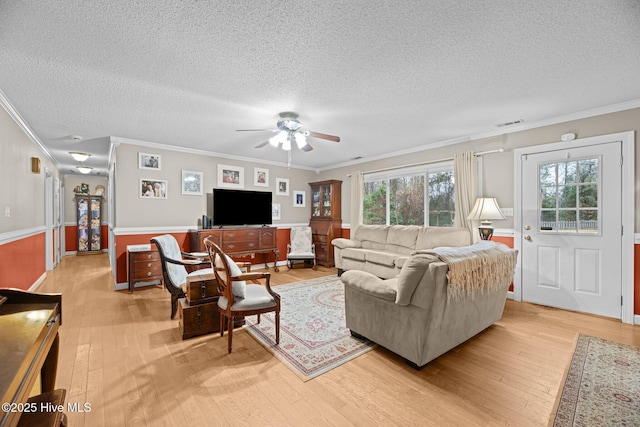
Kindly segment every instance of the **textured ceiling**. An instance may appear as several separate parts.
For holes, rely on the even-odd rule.
[[[341,136],[341,143],[312,139],[313,152],[293,151],[293,165],[323,169],[361,156],[365,159],[498,130],[495,124],[521,119],[533,123],[592,109],[640,100],[640,0],[529,1],[513,0],[471,1],[210,1],[72,0],[40,1],[0,0],[0,90],[62,167],[73,168],[69,150],[89,151],[95,155],[86,163],[105,173],[110,136],[284,163],[287,154],[271,147],[253,148],[270,134],[234,130],[275,127],[279,111],[298,112],[305,129]],[[81,142],[72,141],[71,134],[85,137]]]

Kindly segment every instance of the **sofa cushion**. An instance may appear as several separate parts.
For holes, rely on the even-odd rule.
[[[419,232],[423,227],[419,226],[394,226],[389,228],[385,250],[408,255],[415,249],[417,237]]]
[[[384,249],[387,239],[387,237],[390,226],[374,225],[361,225],[356,230],[354,239],[361,242],[363,248],[372,249]]]
[[[395,268],[400,269],[402,268],[405,263],[410,257],[408,256],[398,256],[395,261],[394,264],[395,264]]]
[[[441,227],[425,227],[419,231],[415,248],[416,250],[425,249],[430,249],[443,246],[454,247],[467,246],[471,244],[471,238],[469,230],[465,228]]]
[[[362,249],[354,248],[347,248],[342,251],[342,258],[345,259],[350,259],[363,262],[365,261],[365,257],[368,251]]]
[[[341,276],[341,280],[345,286],[349,286],[374,297],[393,302],[396,298],[397,279],[395,278],[384,280],[370,273],[357,270],[351,270],[346,272]]]
[[[395,261],[398,256],[398,253],[367,250],[365,257],[367,263],[371,263],[378,264],[393,268],[395,265]]]
[[[418,285],[422,279],[430,264],[439,260],[436,256],[424,254],[419,254],[410,257],[404,264],[400,273],[397,277],[397,292],[395,301],[397,305],[405,306],[409,305],[412,297]]]

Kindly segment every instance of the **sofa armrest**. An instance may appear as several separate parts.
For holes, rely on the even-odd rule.
[[[334,238],[331,243],[334,247],[338,247],[339,249],[352,248],[357,248],[361,247],[361,243],[350,239],[342,238]]]
[[[395,278],[384,280],[368,272],[356,270],[350,270],[341,275],[341,280],[346,287],[352,287],[357,289],[362,292],[381,299],[387,300],[394,303],[396,299],[397,278]]]

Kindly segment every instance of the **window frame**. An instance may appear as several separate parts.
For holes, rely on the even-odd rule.
[[[433,226],[429,224],[429,174],[444,172],[454,172],[454,161],[450,161],[436,162],[423,165],[405,167],[384,171],[363,174],[363,183],[381,181],[385,181],[386,188],[385,201],[386,204],[385,209],[385,222],[387,226],[390,225],[391,212],[390,193],[390,181],[391,179],[422,175],[424,179],[425,190],[423,212],[424,218],[423,223],[427,226]],[[364,211],[364,206],[361,207]]]

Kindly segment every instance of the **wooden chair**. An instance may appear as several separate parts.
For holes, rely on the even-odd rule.
[[[187,278],[190,274],[197,274],[207,273],[213,273],[212,268],[202,270],[198,270],[188,273],[185,267],[199,267],[210,266],[209,260],[181,251],[177,241],[173,235],[168,234],[151,238],[151,242],[155,244],[160,255],[165,288],[171,293],[171,319],[175,318],[179,299],[186,297],[182,286],[186,284]]]
[[[287,246],[287,264],[289,269],[293,268],[294,261],[298,261],[302,260],[305,264],[311,260],[313,270],[317,270],[315,247],[312,237],[312,230],[310,226],[305,226],[303,227],[291,227],[290,232],[290,242]]]
[[[232,352],[232,344],[234,317],[257,315],[257,321],[260,322],[260,314],[270,312],[275,312],[275,342],[279,344],[280,330],[280,296],[270,288],[270,272],[251,272],[243,273],[233,260],[227,255],[210,238],[205,238],[203,242],[208,252],[218,284],[219,295],[218,306],[220,313],[220,335],[224,337],[224,328],[226,323],[228,331],[228,353]],[[259,283],[263,280],[264,284]]]

